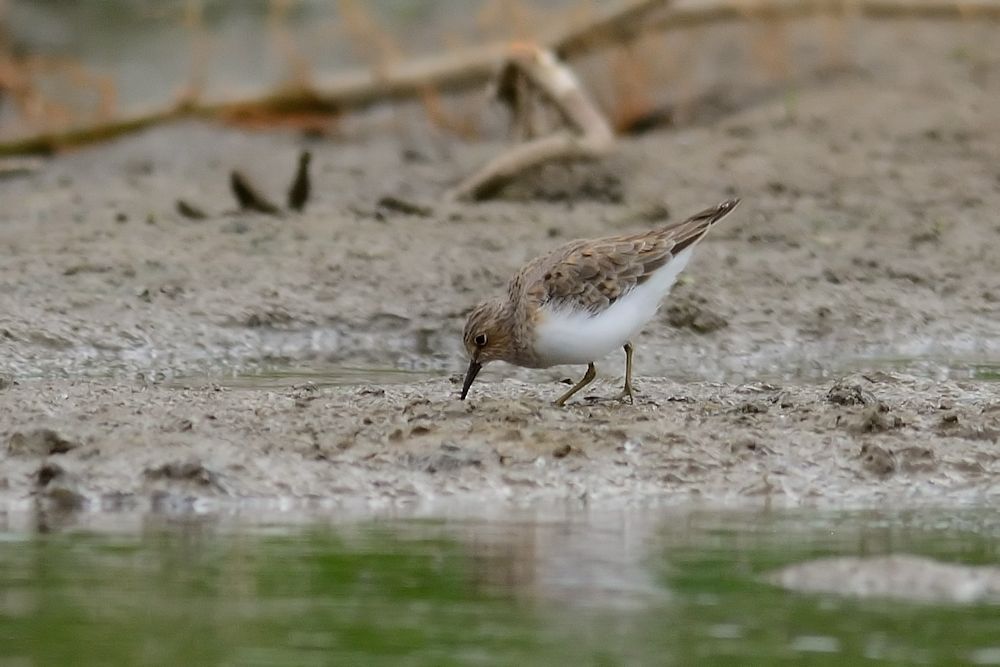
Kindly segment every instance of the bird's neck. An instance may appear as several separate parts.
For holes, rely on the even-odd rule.
[[[525,299],[505,299],[500,306],[503,321],[507,329],[505,333],[509,342],[509,348],[505,360],[516,365],[532,367],[536,358],[534,354],[533,312]]]

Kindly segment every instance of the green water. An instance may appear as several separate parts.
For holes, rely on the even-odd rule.
[[[524,515],[505,520],[382,520],[338,524],[327,521],[286,526],[204,519],[147,519],[125,533],[72,527],[48,532],[13,529],[0,533],[0,665],[132,664],[217,665],[677,664],[996,664],[1000,659],[1000,604],[965,607],[883,601],[863,601],[787,592],[760,582],[760,575],[778,566],[822,555],[909,552],[962,563],[996,563],[1000,558],[1000,522],[990,510],[957,512],[839,513],[663,513],[627,512],[546,517]]]

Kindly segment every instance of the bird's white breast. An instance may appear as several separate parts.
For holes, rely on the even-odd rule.
[[[650,279],[626,293],[605,310],[595,314],[585,310],[565,307],[544,306],[536,328],[534,348],[541,366],[551,366],[565,364],[584,364],[598,360],[622,346],[638,333],[655,314],[690,258],[693,246],[679,254],[653,274]]]

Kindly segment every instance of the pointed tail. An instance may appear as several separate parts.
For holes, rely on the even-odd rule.
[[[663,229],[663,233],[668,235],[674,242],[671,252],[674,256],[701,240],[712,226],[733,211],[740,204],[740,199],[736,198],[724,201],[716,206],[704,210],[683,221],[669,225]]]

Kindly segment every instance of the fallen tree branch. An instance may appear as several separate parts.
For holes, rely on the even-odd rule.
[[[567,66],[559,62],[552,51],[536,47],[522,46],[514,49],[499,78],[500,84],[498,92],[502,100],[510,105],[519,124],[524,124],[523,114],[530,113],[530,100],[525,97],[539,93],[552,108],[559,112],[562,120],[570,129],[514,146],[509,152],[490,162],[449,193],[449,198],[479,200],[489,197],[518,175],[526,170],[548,162],[598,158],[608,153],[614,147],[614,135],[607,121],[585,93],[577,78]],[[519,77],[523,77],[525,85],[519,85]]]
[[[506,44],[493,44],[482,47],[405,61],[398,65],[338,74],[316,82],[311,88],[302,87],[236,100],[198,101],[188,99],[172,108],[143,113],[93,126],[52,132],[0,143],[0,156],[31,154],[51,154],[60,149],[80,146],[129,134],[167,121],[190,117],[233,120],[270,115],[312,112],[339,113],[384,101],[419,98],[429,90],[461,90],[484,84],[494,76],[498,66],[508,56],[509,48]],[[667,5],[670,0],[629,0],[593,23],[567,30],[547,40],[557,54],[574,57],[614,42],[608,35],[638,34],[640,23],[649,17],[651,12]]]
[[[236,118],[257,115],[315,112],[338,113],[364,107],[376,102],[400,99],[419,99],[428,90],[455,91],[483,85],[495,75],[498,66],[508,54],[508,46],[497,44],[411,60],[396,65],[379,67],[377,71],[357,71],[315,81],[313,85],[240,99],[190,102],[164,110],[156,110],[93,126],[43,134],[0,144],[0,156],[24,154],[46,154],[62,148],[77,146],[120,136],[167,121],[185,117]],[[753,17],[797,19],[821,15],[848,15],[875,19],[1000,20],[1000,2],[981,0],[764,0],[744,3],[720,0],[669,6],[669,0],[630,0],[585,26],[569,29],[542,41],[560,58],[570,60],[629,40],[643,33],[690,28]]]
[[[494,195],[504,186],[525,170],[548,162],[595,158],[605,154],[610,148],[611,144],[606,145],[589,143],[586,138],[563,132],[553,135],[549,135],[518,146],[492,161],[449,194],[449,199],[460,200],[482,200]]]
[[[793,20],[821,16],[857,16],[875,20],[898,19],[975,20],[1000,21],[1000,3],[989,0],[774,0],[763,2],[708,2],[674,8],[665,15],[654,19],[644,27],[650,32],[678,29],[688,29],[714,24],[755,18],[781,20]]]

